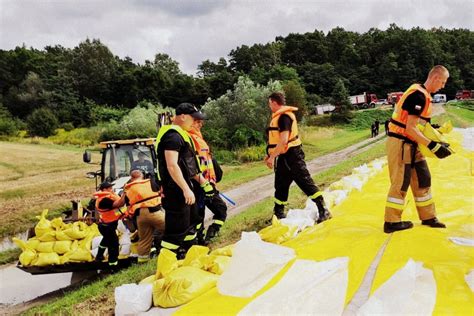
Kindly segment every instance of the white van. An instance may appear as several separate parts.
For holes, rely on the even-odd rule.
[[[435,94],[433,98],[433,103],[446,103],[446,94]]]

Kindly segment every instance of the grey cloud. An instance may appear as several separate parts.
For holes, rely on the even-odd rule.
[[[175,0],[148,0],[144,1],[137,1],[136,3],[140,6],[149,9],[153,9],[163,11],[171,14],[175,16],[184,17],[190,17],[203,16],[208,14],[214,11],[224,9],[230,4],[231,0],[205,0],[197,1]]]

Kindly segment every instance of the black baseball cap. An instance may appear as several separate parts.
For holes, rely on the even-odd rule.
[[[99,189],[102,190],[113,186],[113,184],[107,181],[103,181],[105,182],[101,183]]]
[[[203,120],[206,119],[205,115],[195,106],[189,103],[182,103],[177,106],[176,111],[176,115],[186,114],[190,115],[194,118],[199,120]]]

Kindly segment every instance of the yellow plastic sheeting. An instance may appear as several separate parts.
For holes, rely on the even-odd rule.
[[[292,240],[281,245],[296,249],[297,259],[307,259],[320,261],[338,257],[349,257],[349,280],[346,298],[346,304],[349,302],[360,285],[372,261],[382,245],[388,237],[382,230],[384,217],[383,207],[385,203],[388,185],[387,171],[378,173],[365,184],[362,193],[354,189],[345,201],[331,210],[335,218],[305,230]],[[222,315],[235,315],[250,302],[273,286],[281,279],[293,262],[293,260],[281,271],[262,289],[250,298],[239,298],[221,295],[215,288],[211,290],[179,309],[175,314],[182,315],[209,314],[210,310],[215,311]]]
[[[457,146],[455,154],[443,160],[431,159],[428,162],[432,176],[432,191],[435,202],[438,218],[447,225],[447,229],[435,229],[420,225],[412,197],[410,194],[407,207],[402,216],[404,220],[412,220],[415,224],[414,228],[393,234],[388,244],[378,268],[373,285],[372,292],[391,277],[393,273],[405,265],[409,258],[423,262],[425,267],[433,270],[437,285],[437,296],[434,315],[474,315],[474,296],[464,279],[465,275],[474,267],[474,247],[455,245],[448,237],[455,237],[474,238],[474,188],[473,183],[474,179],[471,175],[469,153]],[[451,144],[460,143],[461,135],[452,132],[454,139],[450,140]]]

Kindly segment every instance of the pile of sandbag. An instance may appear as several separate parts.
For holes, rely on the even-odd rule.
[[[34,228],[35,232],[35,236],[25,241],[15,238],[12,239],[22,250],[19,260],[23,266],[43,266],[63,264],[69,262],[88,262],[93,260],[90,250],[93,237],[100,235],[96,224],[88,225],[84,222],[64,223],[60,217],[54,219],[50,221],[46,217],[49,210],[44,210],[41,215],[37,217],[39,221]]]
[[[138,233],[137,229],[133,234],[128,230],[121,220],[118,223],[116,232],[119,239],[119,259],[124,259],[124,258],[137,256],[137,242],[132,243],[132,239],[138,239]],[[92,247],[91,252],[93,257],[95,258],[98,252],[98,248],[104,236],[100,235],[92,239]],[[106,249],[104,253],[104,257],[108,257],[108,249]]]

